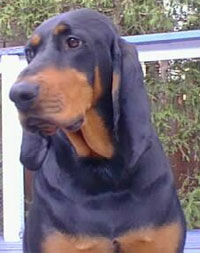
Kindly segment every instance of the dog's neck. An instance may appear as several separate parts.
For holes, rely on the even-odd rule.
[[[72,144],[77,152],[81,157],[90,157],[88,156],[96,157],[94,156],[100,157],[109,158],[108,159],[112,157],[114,153],[114,149],[111,136],[110,136],[109,132],[100,116],[99,116],[97,112],[94,108],[92,109],[91,109],[87,112],[85,122],[81,129],[77,132],[73,132],[65,131],[66,134]]]

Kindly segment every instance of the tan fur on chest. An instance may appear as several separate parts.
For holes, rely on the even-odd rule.
[[[175,223],[173,224],[168,225],[158,228],[152,228],[142,229],[136,232],[130,232],[119,238],[119,242],[122,248],[122,252],[125,253],[135,253],[133,252],[140,253],[176,253],[178,249],[178,247],[180,240],[180,225]]]
[[[77,237],[77,238],[66,235],[57,232],[47,237],[42,246],[43,250],[42,252],[45,253],[81,253],[79,252],[88,253],[94,253],[92,252],[99,253],[108,253],[112,252],[110,246],[110,242],[108,239],[104,238],[99,238],[81,237]]]
[[[176,223],[172,223],[174,224],[167,225],[157,228],[149,228],[141,229],[137,231],[131,231],[119,237],[112,240],[102,237],[73,237],[56,232],[48,236],[44,241],[42,245],[43,253],[82,253],[175,253],[177,252],[180,239],[180,225]],[[116,241],[118,246],[116,248]]]

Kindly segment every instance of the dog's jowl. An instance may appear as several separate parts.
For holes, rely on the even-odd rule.
[[[24,253],[183,253],[185,234],[185,224],[183,214],[177,197],[172,174],[161,145],[150,122],[149,106],[143,81],[143,76],[136,49],[122,39],[109,19],[95,11],[88,9],[80,9],[55,16],[42,24],[35,30],[25,48],[28,65],[20,74],[10,91],[10,98],[15,103],[23,129],[23,135],[20,159],[26,169],[34,170],[33,200],[26,223],[24,235]]]

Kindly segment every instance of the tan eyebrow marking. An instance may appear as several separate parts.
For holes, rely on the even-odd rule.
[[[53,34],[56,35],[57,35],[69,29],[69,26],[66,24],[60,24],[58,25],[57,25],[53,31]]]
[[[33,35],[30,41],[31,45],[34,46],[38,46],[39,45],[41,41],[41,37],[37,34]]]

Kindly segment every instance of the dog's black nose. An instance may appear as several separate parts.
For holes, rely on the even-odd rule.
[[[34,84],[32,84],[21,82],[23,83],[17,83],[13,85],[10,91],[10,95],[9,93],[10,98],[15,104],[18,109],[24,111],[29,110],[31,106],[32,106],[38,95],[39,88],[38,85]]]

